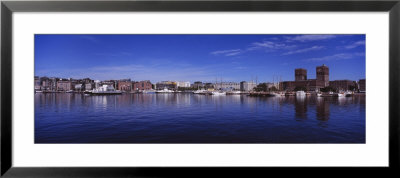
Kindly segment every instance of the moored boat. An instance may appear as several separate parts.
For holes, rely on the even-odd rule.
[[[111,85],[104,85],[100,87],[92,90],[90,93],[90,94],[95,95],[109,95],[122,94],[122,92],[118,90],[115,90],[113,86]],[[87,93],[86,91],[83,93]]]
[[[228,95],[232,95],[241,94],[241,91],[230,91],[225,93]]]
[[[222,95],[226,95],[226,92],[218,91],[214,91],[210,93],[213,95],[219,96]]]
[[[354,93],[350,91],[346,91],[348,92],[345,92],[345,96],[348,97],[350,97],[354,95]]]
[[[293,92],[287,92],[286,91],[285,96],[295,96],[297,94]]]
[[[155,93],[155,90],[143,90],[142,94],[143,93],[150,94],[152,93]]]
[[[196,94],[203,94],[207,91],[203,89],[199,90],[197,90],[192,93]]]
[[[321,93],[321,95],[319,96],[324,97],[333,97],[334,95],[334,93],[332,92],[328,92],[326,93]]]
[[[285,94],[281,93],[270,93],[271,96],[278,97],[285,96]]]
[[[84,94],[91,94],[92,92],[92,90],[86,90],[85,89]]]
[[[174,93],[174,91],[172,90],[170,90],[166,88],[162,89],[164,90],[158,90],[154,92],[157,93]]]
[[[339,93],[337,93],[336,96],[339,97],[345,97],[346,96],[345,93],[341,92]]]
[[[298,97],[306,96],[306,93],[303,91],[297,91],[296,94],[297,98]]]

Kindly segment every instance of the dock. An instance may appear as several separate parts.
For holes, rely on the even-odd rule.
[[[280,93],[270,92],[252,92],[248,94],[250,95],[248,96],[254,96],[269,97],[282,96],[284,95]]]

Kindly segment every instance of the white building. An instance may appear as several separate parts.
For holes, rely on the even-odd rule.
[[[111,91],[115,91],[114,87],[111,85],[102,85],[102,86],[92,91],[102,92]]]
[[[98,80],[93,81],[95,82],[95,87],[97,90],[100,86],[100,81]]]
[[[75,90],[79,91],[83,91],[84,89],[84,85],[82,84],[75,84],[75,88],[74,86]]]
[[[190,87],[190,82],[186,81],[186,82],[181,81],[177,81],[176,83],[177,87]]]

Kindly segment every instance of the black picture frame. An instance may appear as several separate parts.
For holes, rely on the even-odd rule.
[[[366,0],[362,1],[350,0],[346,1],[334,0],[310,0],[294,1],[284,0],[278,1],[274,0],[266,1],[1,1],[1,105],[1,175],[7,177],[120,177],[143,176],[161,176],[182,174],[195,175],[203,174],[210,175],[210,171],[217,171],[217,173],[241,173],[248,174],[261,173],[265,175],[275,171],[284,174],[292,172],[285,169],[294,170],[298,173],[307,173],[310,168],[301,169],[297,168],[266,167],[250,168],[210,168],[180,168],[154,167],[150,168],[128,167],[92,167],[88,168],[68,167],[59,168],[45,167],[38,168],[20,167],[13,167],[12,162],[12,42],[12,22],[13,12],[100,12],[147,11],[177,12],[192,11],[210,12],[215,11],[275,11],[285,11],[308,12],[313,11],[330,12],[389,12],[389,89],[389,167],[365,168],[358,167],[348,168],[341,168],[350,171],[367,173],[372,170],[391,171],[399,168],[399,127],[400,75],[400,0]],[[341,173],[328,168],[316,168],[332,175],[338,175]]]

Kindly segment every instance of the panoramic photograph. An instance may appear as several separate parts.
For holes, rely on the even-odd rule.
[[[34,113],[34,140],[36,144],[69,143],[111,143],[154,144],[171,143],[185,144],[196,143],[202,144],[213,143],[262,143],[266,144],[287,143],[299,144],[306,143],[366,143],[366,36],[362,34],[35,34],[34,39]]]

